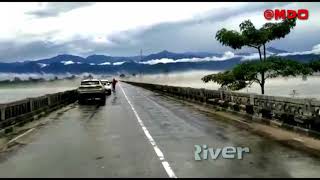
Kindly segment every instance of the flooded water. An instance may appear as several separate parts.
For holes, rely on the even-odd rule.
[[[320,77],[318,76],[307,77],[307,80],[303,80],[302,77],[280,78],[266,80],[265,91],[265,95],[271,95],[280,96],[293,97],[293,89],[296,92],[294,97],[305,98],[315,98],[320,99]],[[161,84],[178,86],[187,87],[200,88],[213,89],[217,89],[221,86],[213,82],[205,83],[201,80],[202,76],[218,72],[210,71],[188,71],[190,72],[176,73],[161,74],[151,75],[138,75],[134,77],[125,78],[132,81],[134,81]],[[241,90],[238,92],[258,93],[259,95],[261,91],[259,84],[253,84],[252,86]]]
[[[35,97],[47,94],[59,92],[74,89],[78,87],[80,83],[80,78],[75,80],[62,80],[51,82],[34,83],[12,84],[0,85],[0,103],[10,102],[23,99],[27,97]],[[294,96],[300,98],[315,98],[320,99],[320,76],[314,76],[312,77],[308,77],[307,80],[303,80],[302,77],[288,78],[279,78],[267,80],[265,90],[266,95],[284,96],[291,97],[294,89],[296,92]],[[138,75],[125,78],[125,80],[168,85],[199,88],[213,89],[217,89],[221,86],[212,82],[205,83],[200,79],[207,74],[218,73],[211,71],[189,71],[187,72],[148,75]],[[251,87],[240,90],[240,92],[256,93],[260,95],[260,86],[254,83]]]
[[[81,80],[57,80],[59,81],[48,82],[30,83],[12,84],[0,85],[0,103],[3,103],[10,102],[23,99],[29,97],[35,97],[43,95],[48,94],[74,89],[79,85],[80,81]]]

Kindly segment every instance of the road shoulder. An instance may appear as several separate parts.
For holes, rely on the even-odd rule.
[[[0,137],[0,153],[3,152],[10,151],[10,149],[17,145],[21,144],[25,144],[20,142],[24,141],[24,139],[26,139],[30,136],[32,136],[32,132],[33,132],[39,128],[55,120],[64,113],[68,111],[73,108],[74,108],[74,104],[69,105],[55,111],[30,122],[27,123],[20,127],[15,128],[14,131],[4,136]]]

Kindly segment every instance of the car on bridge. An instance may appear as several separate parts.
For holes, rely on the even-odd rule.
[[[106,99],[106,94],[105,96],[106,90],[106,88],[105,87],[100,80],[96,79],[85,79],[87,80],[82,80],[80,86],[77,90],[78,94],[78,98],[79,104],[83,104],[86,100],[91,99],[100,99],[100,101],[101,105],[105,105]]]
[[[111,87],[111,82],[110,81],[106,79],[102,79],[101,81],[104,86],[106,90],[106,94],[109,95],[111,95],[111,90],[112,92]]]

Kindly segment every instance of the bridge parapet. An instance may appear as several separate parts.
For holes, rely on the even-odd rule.
[[[308,130],[307,133],[312,133],[313,131],[320,132],[320,101],[316,99],[300,98],[295,98],[254,94],[227,91],[223,90],[217,90],[199,89],[187,87],[180,87],[164,85],[137,82],[123,81],[129,84],[142,87],[151,90],[155,90],[184,99],[190,100],[221,107],[225,109],[245,114],[268,123],[272,120],[276,121],[284,126],[293,128],[300,127]],[[320,133],[316,135],[320,137]]]
[[[11,131],[13,126],[17,125],[20,126],[24,124],[29,121],[31,121],[37,117],[54,110],[62,106],[76,101],[77,99],[77,90],[71,90],[69,91],[61,92],[52,94],[48,94],[43,96],[31,98],[27,98],[22,100],[1,104],[0,105],[0,131]]]

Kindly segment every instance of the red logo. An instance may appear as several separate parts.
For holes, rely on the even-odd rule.
[[[270,20],[274,19],[277,20],[291,19],[296,18],[300,20],[307,20],[309,16],[309,11],[306,9],[291,10],[281,9],[276,9],[274,10],[268,9],[264,11],[264,15],[265,19]]]

